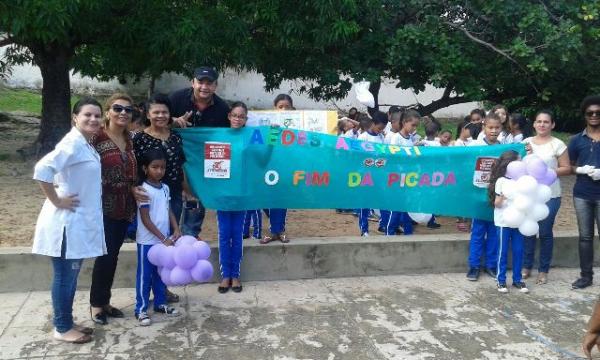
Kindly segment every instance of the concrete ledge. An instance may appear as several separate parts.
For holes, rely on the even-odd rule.
[[[242,265],[242,280],[282,280],[402,274],[454,272],[466,272],[466,261],[468,249],[468,234],[448,234],[438,235],[429,235],[397,236],[393,237],[373,236],[368,238],[352,237],[314,238],[294,239],[288,244],[275,243],[260,245],[254,240],[246,241],[244,248],[244,259]],[[26,247],[18,248],[0,248],[0,292],[49,290],[52,274],[50,263],[46,257],[31,254],[31,249]],[[578,234],[571,232],[555,232],[553,267],[578,267]],[[114,288],[135,287],[136,259],[136,244],[125,244],[121,250]],[[83,289],[89,289],[93,260],[86,260],[80,276],[78,286]],[[210,259],[218,272],[218,251],[216,242],[211,242],[213,252]],[[599,261],[600,244],[595,242],[595,264],[600,265]],[[219,274],[215,274],[214,281],[218,280]]]

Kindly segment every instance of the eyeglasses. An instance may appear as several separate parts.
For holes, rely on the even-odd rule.
[[[123,112],[124,111],[128,114],[132,114],[134,110],[134,108],[130,106],[114,105],[111,107],[114,112],[119,113]]]
[[[592,116],[600,117],[600,110],[598,111],[589,111],[585,112],[585,116],[588,117],[594,117]]]

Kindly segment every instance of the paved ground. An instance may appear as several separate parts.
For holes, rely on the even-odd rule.
[[[95,341],[90,344],[74,346],[50,340],[51,318],[49,292],[41,292],[0,294],[0,359],[30,358],[51,359],[273,359],[281,360],[304,359],[569,359],[580,357],[579,344],[595,299],[600,290],[597,286],[581,291],[570,291],[569,284],[577,275],[575,268],[552,271],[549,284],[540,287],[530,284],[531,294],[522,294],[512,290],[509,294],[497,294],[492,278],[484,277],[477,283],[466,282],[463,274],[447,274],[246,283],[242,294],[217,294],[215,284],[176,289],[182,296],[182,316],[174,319],[156,315],[152,327],[140,328],[132,315],[133,289],[116,289],[113,304],[124,309],[128,316],[96,330]],[[91,325],[88,315],[87,292],[82,291],[77,294],[75,314],[85,325]]]

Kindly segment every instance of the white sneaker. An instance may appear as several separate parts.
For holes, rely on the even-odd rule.
[[[180,315],[180,312],[175,308],[165,304],[161,305],[157,306],[159,307],[154,308],[154,312],[157,313],[161,313],[166,314],[166,315],[171,317],[175,317]]]
[[[369,233],[367,232],[363,233],[360,235],[363,237],[369,237]]]
[[[140,326],[148,326],[152,324],[151,318],[149,316],[146,312],[141,312],[141,313],[137,315],[137,317]]]
[[[508,291],[508,289],[505,283],[498,283],[497,288],[498,292],[503,293],[507,293]]]
[[[513,287],[519,289],[519,292],[524,293],[529,293],[529,290],[524,282],[519,282],[521,283],[513,283]]]

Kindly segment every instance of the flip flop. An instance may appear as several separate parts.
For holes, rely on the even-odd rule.
[[[536,284],[540,285],[547,284],[547,273],[540,272],[538,275],[536,282]]]
[[[262,238],[259,242],[261,244],[267,244],[275,240],[273,236],[266,236]]]

